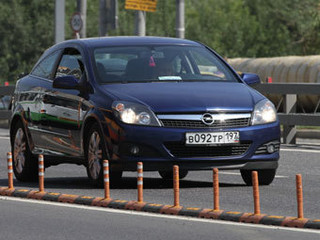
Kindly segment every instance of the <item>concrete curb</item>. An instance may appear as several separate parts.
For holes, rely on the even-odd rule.
[[[132,210],[163,214],[175,215],[192,217],[223,220],[236,222],[260,224],[277,226],[301,228],[320,229],[320,219],[309,219],[305,218],[301,219],[293,217],[278,216],[274,216],[263,214],[258,214],[237,212],[221,210],[217,211],[212,209],[186,208],[181,206],[177,207],[177,206],[157,204],[142,202],[111,199],[106,199],[99,197],[84,196],[47,192],[41,192],[32,190],[20,189],[9,189],[6,187],[0,187],[0,195],[5,196],[43,200],[57,202],[80,204],[89,206],[104,207],[116,209]]]

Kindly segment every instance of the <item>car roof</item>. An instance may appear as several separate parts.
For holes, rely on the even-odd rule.
[[[90,48],[100,47],[113,46],[130,46],[135,45],[135,46],[139,45],[143,46],[146,45],[182,45],[203,46],[199,43],[194,41],[184,39],[164,37],[146,37],[130,36],[124,37],[126,36],[123,36],[119,37],[109,37],[89,38],[79,39],[67,40],[57,45],[60,45],[66,43],[77,43],[83,45],[84,45]]]

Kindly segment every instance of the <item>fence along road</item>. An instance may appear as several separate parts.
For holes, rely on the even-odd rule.
[[[257,90],[263,94],[267,96],[271,95],[271,99],[277,108],[278,112],[278,116],[280,121],[283,126],[283,143],[290,144],[296,144],[296,125],[311,126],[320,126],[320,84],[304,83],[273,83],[271,84],[258,84],[253,87]],[[313,109],[311,113],[297,113],[297,109],[298,101],[299,96],[312,96],[313,104]],[[14,86],[10,86],[8,87],[0,87],[0,97],[4,95],[12,95],[14,91]],[[6,120],[10,118],[11,112],[7,110],[0,110],[0,120]],[[279,97],[276,98],[272,95],[276,95]],[[279,111],[281,106],[283,106],[281,111]]]

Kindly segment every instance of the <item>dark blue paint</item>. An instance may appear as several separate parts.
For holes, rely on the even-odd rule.
[[[200,112],[211,111],[246,112],[252,111],[255,103],[263,99],[263,97],[254,90],[242,83],[222,82],[168,82],[155,82],[153,83],[140,83],[118,84],[103,85],[101,86],[105,91],[106,94],[110,93],[118,99],[138,102],[150,106],[152,110],[158,113],[179,112]]]
[[[96,79],[95,69],[92,62],[93,54],[93,49],[102,47],[123,46],[168,45],[184,45],[207,48],[200,43],[187,40],[168,38],[142,37],[110,37],[90,39],[71,40],[60,43],[47,50],[39,60],[39,62],[48,55],[56,51],[62,52],[66,48],[76,48],[81,54],[87,74],[86,79],[86,88],[79,89],[75,79],[71,77],[58,78],[54,81],[50,79],[44,79],[30,75],[23,78],[17,83],[16,93],[16,106],[20,105],[18,97],[21,93],[33,91],[42,91],[62,97],[72,96],[72,100],[81,105],[80,109],[84,112],[83,120],[70,129],[65,124],[55,125],[55,130],[63,134],[69,134],[72,139],[65,138],[71,141],[75,148],[73,151],[64,150],[63,146],[51,145],[49,140],[41,146],[53,151],[52,155],[74,157],[73,161],[79,163],[85,163],[84,151],[88,122],[97,121],[104,135],[104,146],[108,152],[108,157],[112,164],[120,170],[136,170],[136,161],[142,161],[147,164],[147,170],[171,169],[172,164],[178,164],[183,167],[191,169],[207,169],[217,166],[228,166],[238,164],[245,164],[253,162],[277,162],[279,158],[279,152],[271,154],[259,155],[254,154],[257,148],[268,142],[280,139],[280,130],[278,121],[268,124],[238,128],[218,129],[193,129],[139,126],[131,125],[120,122],[113,113],[111,106],[114,101],[121,100],[139,103],[148,107],[157,114],[166,113],[183,113],[187,114],[213,112],[232,112],[237,113],[252,112],[255,105],[266,97],[246,85],[256,83],[260,80],[256,75],[245,74],[243,79],[219,56],[215,52],[208,48],[230,71],[234,75],[238,82],[207,81],[199,82],[159,82],[110,84],[100,85]],[[249,149],[244,155],[229,157],[213,157],[177,158],[171,155],[164,145],[165,142],[185,142],[185,132],[198,132],[210,131],[240,131],[240,140],[252,143]],[[144,156],[131,156],[121,151],[123,144],[137,145],[149,153]],[[17,107],[13,109],[13,116],[23,113],[28,110]],[[42,121],[46,131],[50,131],[53,129],[48,122]],[[38,124],[26,118],[27,128]],[[34,139],[29,139],[31,147],[34,152]],[[59,158],[61,162],[66,162],[68,158]],[[47,137],[51,138],[56,133],[52,132]]]

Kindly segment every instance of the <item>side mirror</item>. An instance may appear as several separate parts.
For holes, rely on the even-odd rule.
[[[248,85],[258,84],[262,82],[261,81],[258,75],[257,74],[249,73],[243,73],[239,76],[241,76],[244,82]]]
[[[72,75],[65,75],[67,76],[63,76],[55,78],[53,82],[53,88],[64,89],[79,89],[79,84],[78,79],[77,79]]]

